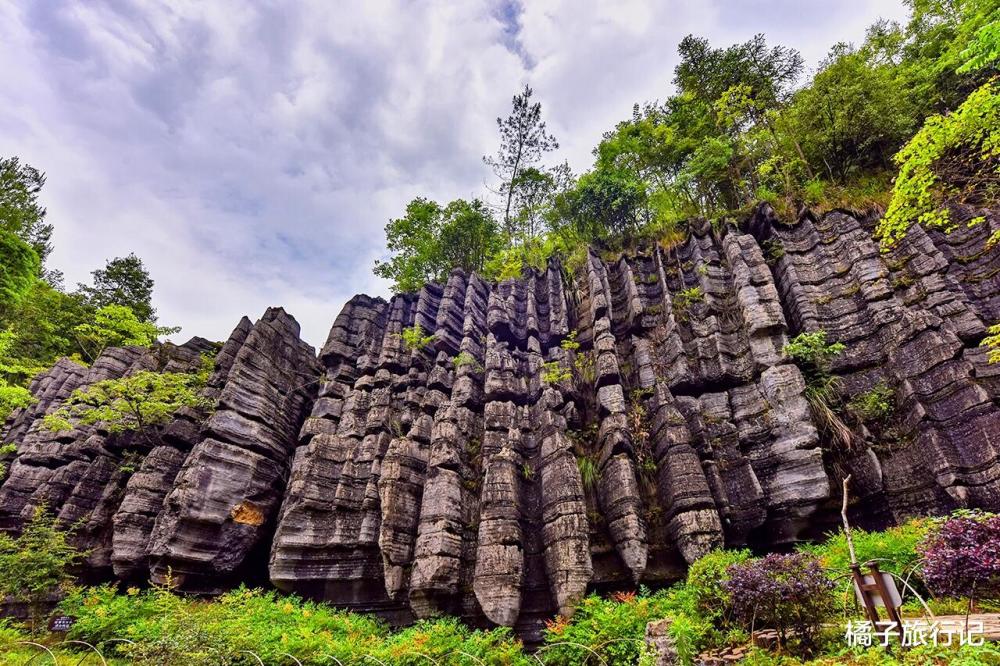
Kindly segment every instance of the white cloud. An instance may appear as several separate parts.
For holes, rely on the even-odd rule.
[[[812,65],[838,40],[862,40],[864,28],[880,14],[902,17],[901,4],[874,0],[795,2],[788,0],[585,3],[572,0],[515,4],[510,0],[471,3],[389,1],[338,5],[319,1],[282,8],[238,2],[175,2],[170,5],[25,1],[0,7],[0,89],[0,155],[16,154],[49,174],[43,198],[56,229],[52,266],[63,269],[70,283],[84,279],[106,259],[133,251],[143,257],[157,283],[155,299],[163,323],[184,325],[184,334],[223,338],[244,313],[257,318],[267,305],[283,305],[301,321],[305,339],[320,345],[342,304],[357,291],[386,295],[388,285],[371,274],[372,262],[383,250],[382,226],[418,193],[443,200],[481,195],[488,175],[479,158],[496,147],[494,118],[507,112],[512,94],[526,81],[533,85],[562,147],[558,159],[568,158],[577,171],[585,169],[601,133],[629,115],[633,103],[668,96],[678,41],[688,32],[703,35],[723,46],[764,31],[772,41],[800,49]]]

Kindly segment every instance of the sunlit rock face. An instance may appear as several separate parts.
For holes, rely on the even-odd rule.
[[[344,307],[319,355],[299,339],[298,324],[281,309],[270,309],[256,324],[244,318],[221,348],[198,338],[182,346],[110,349],[89,369],[63,360],[31,385],[39,402],[11,417],[2,438],[18,445],[0,489],[0,528],[15,530],[42,504],[80,527],[75,540],[90,551],[86,573],[92,579],[171,580],[185,590],[212,593],[241,582],[264,584],[405,622],[446,612],[532,634],[553,613],[568,615],[586,592],[670,582],[703,553],[721,545],[780,549],[833,528],[838,520],[840,479],[849,472],[854,482],[853,518],[860,526],[881,527],[915,514],[940,513],[961,507],[1000,509],[1000,366],[990,366],[978,344],[1000,315],[1000,249],[985,246],[999,218],[946,235],[916,229],[892,251],[883,254],[872,239],[873,220],[843,211],[782,224],[765,205],[740,228],[695,222],[683,242],[621,257],[593,252],[572,268],[552,261],[546,270],[495,285],[456,270],[446,282],[386,300],[358,295]],[[216,354],[216,368],[205,390],[214,410],[187,410],[156,431],[115,437],[94,426],[52,434],[39,421],[79,387],[137,370],[194,370],[204,352]],[[855,422],[849,444],[834,439],[807,399],[804,375],[781,351],[791,336],[820,330],[847,347],[831,368],[846,400],[880,387],[896,405],[877,427]],[[418,326],[431,340],[424,346],[402,333]]]

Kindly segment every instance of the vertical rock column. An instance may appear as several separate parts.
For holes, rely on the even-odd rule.
[[[174,486],[175,480],[187,456],[200,439],[200,429],[207,415],[200,410],[185,408],[168,424],[159,438],[160,444],[152,449],[129,479],[122,500],[113,517],[113,531],[111,547],[111,562],[115,576],[121,580],[148,580],[148,560],[150,540],[155,522],[163,507],[164,499]],[[237,355],[253,326],[248,318],[244,316],[215,357],[215,368],[201,395],[213,403],[218,400]]]
[[[237,354],[215,412],[204,425],[202,438],[187,458],[155,524],[150,549],[152,579],[162,582],[170,570],[176,583],[188,590],[217,591],[229,581],[253,549],[268,539],[281,500],[299,429],[311,406],[321,371],[312,348],[299,339],[299,325],[280,308],[270,308],[251,330]]]

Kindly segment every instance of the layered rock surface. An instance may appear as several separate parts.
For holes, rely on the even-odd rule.
[[[693,223],[684,242],[623,257],[592,253],[573,270],[559,265],[496,285],[456,270],[445,283],[385,300],[358,295],[344,307],[317,359],[286,312],[272,308],[256,324],[243,320],[220,350],[206,392],[216,409],[184,412],[156,432],[116,437],[93,427],[53,435],[39,421],[78,387],[138,370],[192,369],[209,345],[197,340],[179,347],[109,350],[89,369],[64,360],[32,384],[39,402],[10,419],[2,437],[18,446],[0,490],[0,528],[15,529],[42,503],[84,526],[76,538],[89,549],[93,575],[135,580],[172,580],[190,591],[213,592],[240,581],[259,582],[405,622],[446,612],[531,633],[552,613],[569,614],[586,591],[668,582],[704,552],[722,545],[776,548],[820,535],[837,517],[839,479],[850,472],[860,498],[852,507],[859,524],[872,526],[960,507],[1000,508],[1000,371],[977,346],[989,324],[1000,319],[1000,250],[984,246],[998,219],[947,235],[915,229],[898,247],[883,255],[871,238],[873,221],[842,211],[783,225],[765,206],[741,229]],[[893,414],[879,423],[851,422],[855,434],[845,445],[810,408],[803,372],[782,353],[790,336],[820,330],[847,348],[832,367],[845,397],[879,389],[891,397]]]

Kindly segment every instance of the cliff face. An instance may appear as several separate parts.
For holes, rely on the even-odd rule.
[[[241,580],[270,581],[279,588],[405,621],[445,612],[529,630],[554,612],[568,614],[588,589],[665,582],[680,576],[685,565],[717,545],[779,548],[836,526],[840,477],[852,473],[858,498],[851,509],[859,525],[880,526],[914,515],[970,507],[1000,510],[1000,370],[978,346],[988,324],[1000,319],[1000,249],[984,247],[1000,218],[945,236],[916,229],[893,251],[882,255],[871,238],[871,222],[840,211],[783,226],[765,206],[741,230],[695,223],[684,243],[610,261],[594,254],[572,275],[553,264],[543,273],[494,285],[456,270],[446,283],[386,301],[357,295],[338,316],[318,360],[287,313],[272,308],[255,325],[245,318],[222,348],[206,393],[219,402],[212,413],[185,412],[158,433],[113,437],[92,426],[56,435],[41,428],[40,416],[58,406],[75,387],[140,369],[195,368],[206,341],[155,349],[110,349],[89,370],[63,361],[32,384],[38,403],[12,417],[2,434],[18,448],[0,490],[0,528],[14,529],[43,502],[69,522],[83,521],[77,540],[92,550],[88,570],[96,577],[163,580],[169,570],[182,588],[211,593]],[[809,407],[802,372],[781,353],[791,335],[820,330],[847,347],[832,368],[846,397],[885,387],[896,407],[888,421],[856,426],[849,441],[835,440]],[[416,325],[435,336],[430,345],[407,347],[401,332]]]

